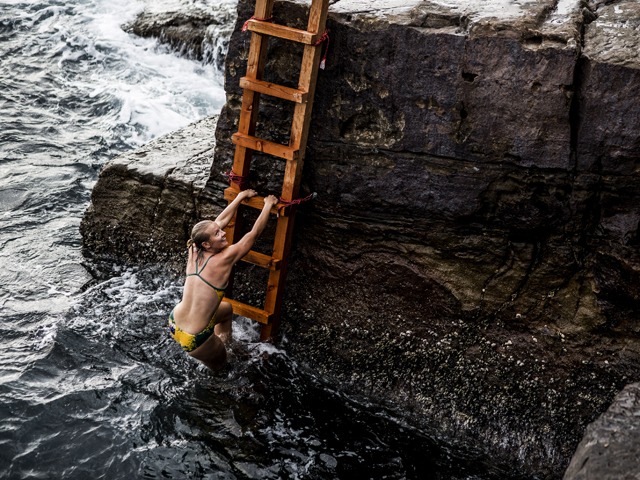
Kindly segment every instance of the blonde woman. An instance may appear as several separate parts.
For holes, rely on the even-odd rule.
[[[232,304],[222,301],[227,286],[232,267],[249,252],[265,227],[268,220],[270,209],[279,202],[275,196],[265,197],[263,209],[251,230],[237,244],[229,245],[224,230],[233,217],[241,202],[256,195],[255,190],[245,190],[238,195],[214,221],[204,220],[194,226],[188,244],[188,260],[182,301],[173,310],[169,318],[169,326],[172,336],[190,356],[195,358],[211,369],[217,369],[223,366],[227,357],[225,344],[231,335]]]

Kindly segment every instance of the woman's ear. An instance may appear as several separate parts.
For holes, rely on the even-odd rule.
[[[208,249],[212,247],[211,246],[209,242],[202,242],[201,244],[204,249]]]

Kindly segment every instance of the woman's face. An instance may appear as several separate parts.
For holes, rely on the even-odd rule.
[[[202,243],[205,248],[207,243],[210,245],[206,248],[216,251],[220,251],[228,245],[225,232],[213,221],[206,231],[209,235],[209,242],[204,242]]]

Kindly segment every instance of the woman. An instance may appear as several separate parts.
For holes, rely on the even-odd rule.
[[[217,369],[223,366],[226,360],[226,349],[224,344],[231,336],[232,307],[230,303],[222,301],[232,267],[249,252],[266,225],[271,208],[279,202],[274,195],[264,198],[264,206],[251,231],[235,244],[229,246],[224,229],[231,220],[241,202],[256,195],[255,190],[245,190],[238,195],[214,221],[208,220],[200,222],[194,226],[188,244],[188,260],[182,301],[173,310],[169,318],[169,326],[172,336],[189,354],[211,369]]]

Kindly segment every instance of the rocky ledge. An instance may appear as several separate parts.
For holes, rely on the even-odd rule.
[[[176,270],[182,270],[184,265],[184,254],[191,227],[202,218],[207,218],[220,212],[225,201],[208,196],[204,190],[207,174],[213,160],[215,140],[212,136],[218,116],[213,116],[198,121],[178,131],[160,137],[140,148],[113,158],[102,168],[97,182],[92,192],[92,201],[83,218],[80,228],[84,246],[97,253],[113,253],[133,261],[164,262]]]
[[[319,192],[316,202],[299,207],[281,326],[295,355],[348,389],[396,401],[435,435],[475,447],[473,460],[501,478],[560,478],[588,423],[600,415],[628,382],[640,380],[640,287],[638,158],[640,121],[639,5],[633,2],[532,1],[506,2],[339,0],[331,6],[328,24],[331,38],[326,70],[319,75],[303,178],[303,194]],[[225,62],[227,102],[217,123],[215,154],[189,150],[205,131],[195,125],[174,142],[203,164],[212,160],[209,179],[179,181],[169,166],[150,178],[138,169],[136,151],[108,164],[101,175],[82,226],[85,245],[95,251],[144,256],[134,245],[162,242],[164,255],[180,251],[191,222],[220,208],[233,153],[230,135],[236,131],[250,35],[240,32],[242,23],[253,14],[253,2],[242,0]],[[288,41],[270,41],[265,80],[296,87],[300,48]],[[287,144],[292,106],[263,96],[257,136]],[[250,186],[265,194],[279,192],[285,164],[276,158],[254,155]],[[273,13],[279,23],[299,28],[305,26],[308,2],[277,1]],[[243,267],[237,299],[259,304],[266,282],[262,273]]]
[[[615,480],[640,478],[640,473],[638,469],[638,447],[640,443],[640,383],[629,384],[617,395],[612,404],[596,421],[589,425],[583,439],[579,445],[564,476],[564,480]]]

